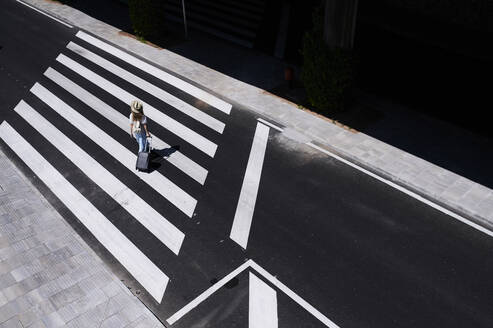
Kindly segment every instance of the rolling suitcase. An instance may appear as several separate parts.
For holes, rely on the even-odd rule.
[[[149,172],[150,154],[150,153],[152,149],[152,140],[150,137],[146,139],[146,149],[143,151],[138,153],[138,155],[136,163],[136,170],[145,172]]]

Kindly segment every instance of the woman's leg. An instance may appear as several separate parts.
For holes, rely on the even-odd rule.
[[[145,147],[145,135],[143,135],[139,133],[140,134],[136,134],[136,138],[139,148],[138,152],[140,152],[144,151]]]

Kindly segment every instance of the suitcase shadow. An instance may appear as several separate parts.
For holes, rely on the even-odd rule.
[[[175,152],[180,150],[180,146],[178,145],[168,148],[160,149],[153,149],[151,153],[157,157],[168,158],[169,156]],[[151,158],[152,160],[152,157]]]
[[[152,149],[149,160],[149,173],[159,169],[161,166],[162,161],[167,158],[172,154],[180,149],[179,145],[175,146],[173,146],[169,148],[159,149]]]

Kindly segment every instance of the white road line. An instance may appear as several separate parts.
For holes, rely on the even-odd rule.
[[[213,157],[217,149],[217,145],[180,123],[143,101],[145,114],[157,123],[211,157]],[[77,73],[123,102],[129,106],[131,101],[138,98],[83,66],[66,56],[61,54],[55,59],[70,69]]]
[[[55,17],[44,12],[22,1],[18,0],[16,0],[17,2],[26,6],[52,19],[70,28],[72,28],[72,26]]]
[[[142,70],[167,83],[197,98],[227,114],[230,114],[232,105],[196,87],[191,84],[176,77],[125,52],[85,33],[80,31],[75,35],[83,40],[120,59]]]
[[[329,328],[339,328],[339,326],[337,325],[316,309],[281,282],[271,274],[261,267],[256,263],[250,259],[250,267],[260,274],[262,276],[277,288],[306,310]]]
[[[127,187],[119,180],[67,137],[25,102],[22,101],[13,109],[22,117],[45,138],[79,168],[83,173],[103,190],[139,222],[161,241],[165,245],[177,255],[181,247],[184,238],[184,234],[163,217],[133,191]]]
[[[246,250],[256,201],[267,143],[269,134],[269,127],[258,122],[257,125],[247,166],[243,182],[235,215],[230,235],[230,238]]]
[[[189,303],[166,320],[171,325],[173,324],[209,297],[222,287],[233,278],[237,276],[242,272],[248,268],[250,268],[254,270],[264,278],[316,318],[326,326],[330,328],[341,328],[307,302],[290,289],[271,274],[250,259],[234,270],[208,289],[203,292]]]
[[[249,274],[249,328],[278,328],[277,300],[277,295],[275,290],[270,287],[251,272]]]
[[[257,120],[262,123],[271,127],[279,131],[279,132],[283,132],[283,129],[265,120],[261,118],[258,118]]]
[[[44,75],[87,105],[87,107],[97,112],[111,122],[123,130],[128,133],[129,129],[128,122],[128,118],[98,98],[70,80],[52,68],[48,68]],[[179,151],[175,151],[164,158],[173,165],[196,181],[203,185],[207,177],[208,171]],[[159,150],[171,149],[171,146],[153,134],[153,148]]]
[[[36,175],[43,182],[95,237],[149,293],[156,301],[160,303],[168,283],[169,278],[154,264],[80,193],[47,161],[20,135],[5,121],[0,126],[0,136],[3,140]]]
[[[211,116],[201,111],[193,106],[174,96],[162,89],[127,71],[98,55],[72,42],[67,45],[67,48],[105,69],[119,77],[136,86],[149,94],[172,106],[178,110],[217,132],[222,134],[225,128],[225,124]]]
[[[248,261],[239,266],[239,267],[224,277],[206,290],[174,314],[166,320],[168,324],[172,325],[181,318],[222,287],[232,279],[242,272],[244,270],[249,267],[251,261],[249,259]]]
[[[308,141],[307,145],[324,153],[354,168],[384,183],[414,198],[428,205],[433,208],[438,210],[488,235],[493,237],[493,232],[447,209],[417,194],[399,185],[381,177],[335,154]]]
[[[134,174],[144,181],[161,195],[186,214],[191,217],[195,209],[197,201],[171,181],[157,171],[146,173],[135,170],[135,165],[137,156],[90,121],[76,111],[37,82],[32,88],[31,92],[48,105],[61,116],[78,129],[102,148]]]

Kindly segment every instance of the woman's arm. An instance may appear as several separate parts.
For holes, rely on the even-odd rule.
[[[130,136],[133,137],[133,132],[132,134],[133,130],[133,123],[131,123],[130,126]]]
[[[145,132],[146,132],[146,136],[149,137],[150,135],[150,133],[148,131],[147,124],[143,124]]]

